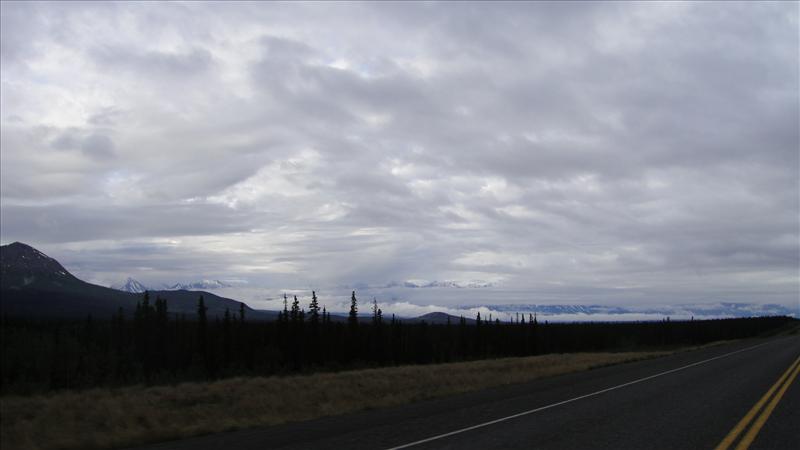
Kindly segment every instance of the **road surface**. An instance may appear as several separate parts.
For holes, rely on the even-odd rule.
[[[522,448],[553,449],[722,449],[728,448],[775,449],[800,449],[800,381],[796,381],[800,365],[800,336],[763,340],[747,340],[673,355],[657,359],[624,364],[398,407],[260,429],[217,434],[145,447],[151,449],[332,449],[448,448],[453,449]]]

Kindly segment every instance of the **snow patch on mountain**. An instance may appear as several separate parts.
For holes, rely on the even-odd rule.
[[[400,282],[396,281],[391,282],[386,285],[385,288],[392,288],[396,287],[413,288],[481,288],[496,287],[495,283],[479,280],[462,281],[448,280],[439,281],[437,280],[430,281],[426,280],[413,279]]]
[[[541,317],[549,317],[564,320],[571,318],[579,318],[599,320],[627,320],[638,317],[654,318],[659,317],[678,319],[737,318],[763,316],[786,316],[797,317],[800,311],[778,304],[764,304],[719,302],[707,304],[683,304],[671,306],[653,306],[631,307],[600,305],[583,305],[579,304],[567,305],[508,304],[469,306],[459,307],[468,310],[483,307],[508,316],[535,314]]]
[[[210,290],[231,287],[232,285],[219,280],[203,280],[185,283],[180,283],[166,284],[151,286],[146,285],[130,277],[128,277],[124,282],[118,283],[111,286],[110,288],[131,293],[143,293],[146,291],[171,290]]]
[[[222,288],[231,287],[231,285],[227,283],[223,282],[219,280],[203,280],[199,281],[185,283],[176,283],[172,285],[166,285],[162,288],[165,290],[197,290],[218,289]]]
[[[140,282],[130,277],[128,277],[124,282],[112,285],[111,288],[122,291],[132,293],[143,293],[149,289],[144,285]]]

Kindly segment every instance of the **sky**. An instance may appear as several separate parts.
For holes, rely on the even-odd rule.
[[[800,125],[798,2],[567,3],[28,3],[2,2],[0,105],[0,242],[23,241],[59,260],[78,277],[107,286],[130,276],[148,284],[215,278],[265,292],[378,286],[407,279],[492,284],[497,292],[479,295],[484,303],[546,302],[644,305],[735,301],[797,305],[800,292]],[[477,294],[466,288],[427,303],[465,304]]]

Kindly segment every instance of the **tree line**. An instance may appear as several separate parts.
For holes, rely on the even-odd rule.
[[[385,317],[374,299],[369,317],[359,316],[356,294],[352,293],[350,310],[346,319],[331,316],[313,292],[307,311],[295,296],[291,302],[284,295],[284,307],[275,321],[248,321],[243,303],[237,311],[226,310],[222,317],[208,317],[203,297],[199,297],[195,317],[169,313],[166,300],[157,297],[153,302],[147,292],[129,317],[121,310],[109,319],[101,320],[89,317],[81,321],[31,319],[2,317],[2,365],[0,379],[2,393],[20,393],[141,383],[155,384],[238,376],[286,374],[393,365],[438,363],[489,358],[586,351],[628,350],[695,345],[721,340],[751,337],[779,329],[796,320],[788,317],[769,317],[734,319],[611,323],[541,323],[534,314],[509,322],[477,316],[473,321],[461,317],[440,325]]]

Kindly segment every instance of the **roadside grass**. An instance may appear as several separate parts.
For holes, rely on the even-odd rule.
[[[138,445],[211,433],[280,424],[397,405],[477,390],[670,354],[675,351],[557,354],[419,366],[406,366],[280,377],[241,377],[201,383],[184,383],[170,386],[103,388],[80,391],[66,391],[34,396],[7,396],[0,398],[0,445],[4,450],[23,449],[96,449]]]

